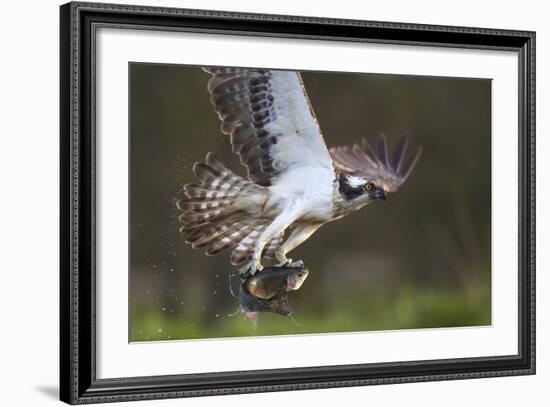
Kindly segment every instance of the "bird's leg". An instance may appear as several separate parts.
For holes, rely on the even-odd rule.
[[[275,257],[278,262],[278,266],[282,266],[290,264],[292,261],[292,259],[288,258],[284,252],[279,249],[277,249],[275,253],[274,252]]]
[[[255,245],[253,254],[248,265],[251,274],[253,275],[256,271],[260,271],[264,268],[261,264],[261,254],[267,242],[275,236],[279,235],[295,221],[299,211],[299,204],[295,202],[283,208],[283,210],[264,231],[259,237]]]
[[[275,253],[276,260],[280,262],[279,266],[288,265],[294,267],[298,267],[302,268],[304,266],[303,261],[299,260],[294,263],[291,258],[287,258],[286,254],[298,246],[310,237],[322,224],[300,224],[295,228],[283,244],[279,247]]]

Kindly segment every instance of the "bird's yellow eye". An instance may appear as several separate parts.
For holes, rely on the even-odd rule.
[[[371,191],[373,189],[374,185],[371,183],[367,183],[364,188],[365,188],[366,191]]]

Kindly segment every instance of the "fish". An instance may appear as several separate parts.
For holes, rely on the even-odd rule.
[[[272,312],[287,316],[291,315],[293,311],[288,300],[288,292],[300,289],[307,277],[309,273],[308,269],[297,267],[267,267],[262,270],[257,272],[252,276],[245,277],[242,281],[239,294],[240,309],[247,317],[251,322],[256,323],[258,312]]]
[[[270,267],[256,273],[245,281],[246,287],[251,295],[257,298],[264,299],[270,299],[283,292],[298,290],[302,285],[309,273],[308,269],[293,267],[284,268],[276,267]]]

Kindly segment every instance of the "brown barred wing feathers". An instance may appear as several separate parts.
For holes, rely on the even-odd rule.
[[[395,192],[407,179],[414,168],[422,152],[422,147],[418,147],[411,153],[407,155],[408,140],[408,136],[402,136],[397,143],[391,156],[386,137],[384,134],[380,134],[374,147],[364,138],[360,144],[355,144],[351,146],[340,146],[331,148],[330,153],[336,169],[352,175],[355,175],[372,179],[382,186],[386,192]]]

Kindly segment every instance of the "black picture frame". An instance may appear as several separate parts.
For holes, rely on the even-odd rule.
[[[535,374],[535,32],[521,31],[288,16],[233,13],[227,12],[73,2],[60,6],[60,138],[61,154],[60,177],[61,186],[60,225],[60,397],[63,402],[75,404],[303,389],[516,375]],[[95,155],[94,90],[95,82],[93,38],[96,27],[108,25],[131,29],[168,30],[342,41],[357,41],[381,43],[515,51],[519,57],[519,192],[519,261],[518,266],[519,328],[519,354],[505,356],[297,368],[270,370],[103,379],[96,379],[95,306]]]

